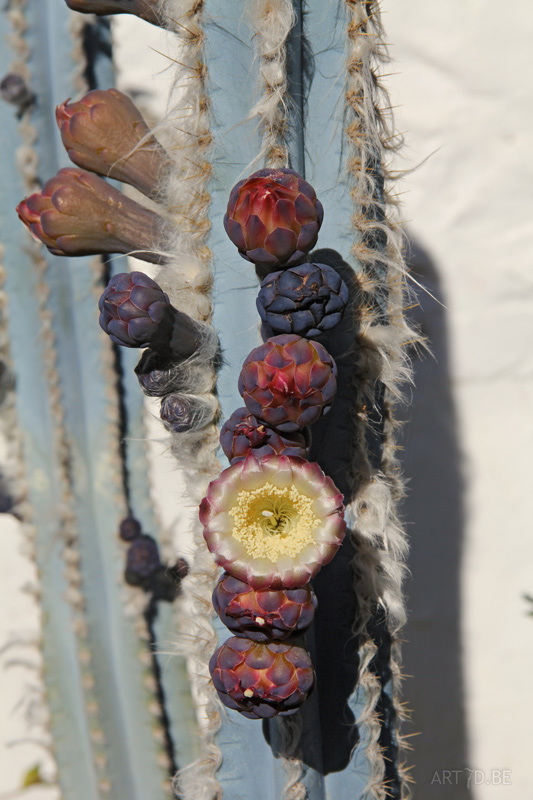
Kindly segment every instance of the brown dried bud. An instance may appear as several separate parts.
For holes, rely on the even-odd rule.
[[[130,184],[149,197],[154,198],[157,192],[158,179],[168,162],[168,157],[164,149],[152,135],[137,107],[127,96],[115,89],[90,91],[77,102],[66,101],[56,108],[56,118],[63,144],[71,160],[81,168]]]
[[[162,218],[124,195],[99,177],[75,168],[64,168],[45,183],[41,191],[30,196],[21,202],[17,209],[20,218],[36,238],[44,243],[51,253],[62,256],[76,256],[111,253],[133,254],[144,260],[157,263],[160,259],[153,249],[163,223]]]

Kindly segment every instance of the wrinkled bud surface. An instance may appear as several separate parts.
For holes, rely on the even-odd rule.
[[[141,526],[138,520],[133,517],[127,517],[120,522],[119,531],[120,538],[125,541],[131,541],[141,535]]]
[[[157,179],[167,163],[166,153],[150,132],[140,112],[128,97],[116,89],[90,91],[77,102],[66,101],[56,108],[56,118],[63,144],[71,160],[79,167],[132,185],[149,197],[154,197],[157,189]]]
[[[125,578],[127,582],[133,585],[142,585],[146,579],[153,575],[160,565],[160,559],[157,544],[151,536],[143,534],[133,539],[128,549],[126,565]]]
[[[316,598],[310,584],[298,589],[284,589],[276,591],[256,591],[247,584],[225,573],[219,581],[213,593],[213,605],[222,622],[229,628],[234,635],[246,637],[257,642],[267,642],[286,639],[295,632],[302,632],[308,628],[312,621],[317,603]]]
[[[243,638],[231,637],[212,656],[209,666],[214,685],[222,702],[229,708],[240,711],[245,717],[252,719],[263,719],[278,715],[287,716],[295,713],[305,700],[314,683],[314,673],[310,657],[303,648],[280,643],[266,644],[258,644]]]
[[[323,414],[328,412],[335,396],[337,385],[336,379],[337,369],[333,359],[322,345],[296,335],[280,335],[271,338],[251,352],[245,361],[239,377],[238,387],[246,406],[253,415],[280,431],[293,432],[313,423]]]
[[[262,282],[256,303],[261,318],[276,332],[288,334],[293,333],[310,338],[315,337],[332,328],[341,321],[348,298],[348,289],[345,283],[335,270],[326,265],[305,263],[270,275]]]
[[[223,450],[231,464],[235,463],[245,458],[250,453],[258,458],[268,455],[281,455],[303,457],[307,455],[310,444],[310,435],[307,429],[297,432],[284,434],[273,429],[250,413],[247,408],[239,408],[231,416],[222,427],[220,435],[220,442]]]
[[[52,254],[62,256],[78,256],[111,253],[135,253],[138,257],[147,261],[157,262],[160,257],[151,251],[163,225],[163,220],[156,214],[130,199],[95,175],[75,168],[64,168],[45,183],[41,191],[30,196],[21,202],[17,209],[20,218],[36,238],[45,244]]]
[[[100,325],[115,343],[127,347],[147,347],[158,340],[165,342],[168,338],[172,326],[173,312],[169,299],[156,282],[144,273],[136,271],[131,273],[121,273],[112,277],[99,300]]]
[[[185,314],[175,309],[170,303],[168,297],[157,283],[142,272],[119,273],[113,276],[100,298],[99,303],[101,327],[117,345],[129,347],[148,347],[164,356],[186,358],[192,355],[198,347],[198,329],[193,320]]]
[[[203,397],[194,395],[176,394],[168,394],[161,400],[160,417],[167,428],[176,433],[200,430],[212,421],[216,412],[217,404],[215,400],[209,396]]]
[[[323,210],[314,190],[299,174],[289,168],[262,169],[237,184],[231,191],[224,223],[227,234],[242,256],[268,272],[279,267],[297,264],[315,245],[323,217]]]
[[[160,17],[157,11],[158,4],[157,0],[66,0],[67,6],[71,9],[83,13],[90,13],[98,15],[109,15],[127,13],[137,16],[153,24],[160,25]]]
[[[336,554],[345,534],[343,497],[331,479],[324,474],[317,463],[309,463],[303,459],[284,456],[266,456],[259,461],[251,455],[224,470],[219,477],[209,484],[206,496],[200,506],[200,520],[204,526],[204,538],[217,563],[231,575],[259,590],[303,587]]]
[[[145,350],[134,370],[140,385],[144,392],[149,396],[153,396],[162,397],[176,388],[174,371],[175,365],[174,361],[168,357],[163,356],[151,350]]]

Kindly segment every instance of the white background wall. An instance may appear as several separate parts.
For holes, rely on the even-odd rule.
[[[533,622],[523,593],[533,594],[533,478],[530,455],[533,450],[533,244],[532,74],[533,10],[528,0],[517,0],[511,7],[492,0],[383,1],[384,19],[394,61],[388,81],[398,129],[405,132],[406,144],[397,168],[409,171],[400,182],[414,276],[439,299],[439,303],[417,290],[420,306],[412,311],[431,342],[434,358],[415,359],[415,381],[403,444],[405,469],[411,488],[404,512],[411,538],[409,595],[410,621],[405,634],[406,700],[413,710],[413,757],[416,797],[487,800],[533,800],[533,782],[530,772],[533,708],[532,688]],[[1,670],[0,691],[0,799],[10,797],[28,766],[40,762],[48,769],[41,747],[31,744],[7,746],[25,734],[20,703],[35,675],[27,665]],[[21,588],[32,576],[32,569],[19,554],[20,534],[16,520],[0,516],[3,557],[0,561],[0,647],[14,635],[35,633],[39,627],[35,606]],[[138,99],[155,110],[165,89],[164,60],[147,47],[162,49],[157,30],[126,16],[118,19],[117,38],[121,88],[148,92]],[[159,462],[158,472],[168,498],[174,479],[169,462]],[[34,800],[55,797],[55,791],[36,787],[28,792]],[[162,511],[169,525],[178,513],[166,500]],[[0,667],[10,659],[0,653]],[[30,735],[40,736],[38,725]]]

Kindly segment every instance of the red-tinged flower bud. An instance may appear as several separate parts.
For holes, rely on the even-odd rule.
[[[158,179],[168,162],[167,154],[150,132],[140,112],[128,97],[116,89],[90,91],[77,102],[66,101],[56,108],[56,118],[63,144],[71,160],[79,167],[132,185],[148,196],[154,198],[157,192]]]
[[[280,431],[293,432],[313,423],[330,410],[336,391],[336,366],[333,359],[321,344],[295,335],[282,334],[269,339],[262,345],[253,350],[246,359],[240,374],[238,388],[249,411],[255,416]]]
[[[221,701],[228,707],[238,711],[249,719],[263,719],[278,715],[283,716],[294,714],[306,699],[314,684],[314,672],[309,654],[302,648],[281,643],[258,644],[243,638],[231,637],[212,656],[209,666],[213,682]]]
[[[155,25],[160,25],[161,19],[157,9],[160,4],[158,0],[66,0],[67,6],[71,9],[83,13],[90,13],[98,15],[111,15],[125,13],[135,15]]]
[[[213,605],[222,622],[234,635],[245,637],[257,642],[266,642],[283,640],[297,632],[301,633],[307,629],[312,621],[317,603],[316,597],[309,583],[301,588],[257,591],[248,584],[224,572],[213,593]]]
[[[45,244],[52,254],[62,256],[77,256],[112,253],[134,254],[141,259],[152,262],[158,262],[160,257],[153,252],[154,244],[158,239],[164,222],[161,217],[127,197],[100,178],[76,168],[60,169],[57,175],[47,181],[40,192],[33,194],[21,202],[17,209],[20,218],[36,238]]]
[[[231,191],[224,223],[228,236],[237,247],[241,256],[254,263],[264,276],[278,268],[298,264],[315,245],[323,217],[323,209],[312,186],[293,170],[281,168],[277,169],[262,169],[237,184]]]
[[[220,441],[223,450],[232,465],[243,459],[250,453],[258,458],[268,455],[281,455],[301,457],[306,457],[310,447],[310,433],[307,428],[293,433],[282,433],[273,429],[250,413],[247,408],[238,408],[221,428]]]

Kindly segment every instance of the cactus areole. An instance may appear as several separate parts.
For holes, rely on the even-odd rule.
[[[310,463],[301,458],[282,456],[267,456],[259,460],[249,455],[245,460],[232,465],[221,473],[220,477],[209,484],[207,495],[200,505],[200,519],[204,527],[204,537],[218,564],[234,577],[246,582],[254,589],[294,588],[303,586],[336,554],[345,534],[343,498],[331,479],[327,477],[316,463]]]

